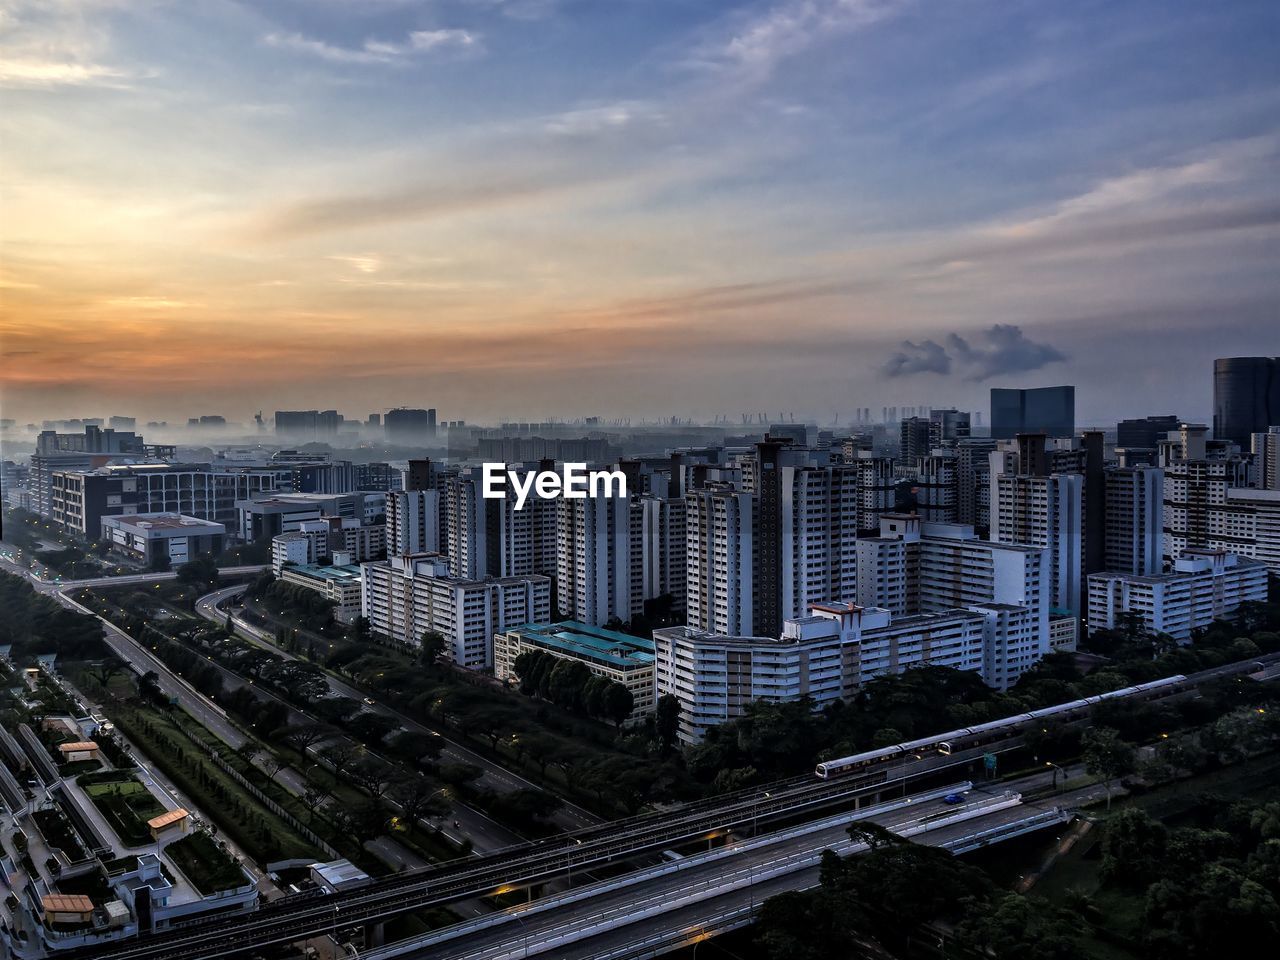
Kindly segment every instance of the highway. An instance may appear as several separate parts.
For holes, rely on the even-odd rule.
[[[478,784],[499,793],[508,793],[523,789],[542,789],[538,785],[467,747],[384,704],[374,703],[367,708],[394,721],[403,729],[424,736],[443,737],[446,745],[441,755],[446,761],[471,764],[483,771]],[[250,623],[241,616],[233,615],[232,623],[239,634],[262,648],[286,659],[297,660],[301,658],[277,646],[271,633]],[[222,603],[246,589],[244,584],[219,589],[200,598],[195,606],[199,615],[215,623],[223,624],[226,613],[220,609]],[[602,823],[601,819],[585,809],[565,800],[563,806],[549,819],[562,830],[572,831]],[[365,701],[369,695],[326,669],[325,675],[332,690],[357,702]]]
[[[916,842],[945,847],[972,835],[1027,822],[1034,827],[1061,823],[1070,817],[1060,811],[1024,805],[1017,792],[979,788],[968,791],[963,804],[950,805],[941,798],[970,786],[958,784],[865,809],[856,816],[846,813],[756,838],[734,838],[730,844],[619,878],[579,888],[403,942],[363,953],[364,960],[493,960],[513,956],[534,956],[554,950],[556,957],[595,957],[688,927],[705,927],[704,921],[740,904],[751,909],[772,893],[813,885],[823,850],[856,855],[867,848],[850,840],[846,829],[854,820],[866,820]]]

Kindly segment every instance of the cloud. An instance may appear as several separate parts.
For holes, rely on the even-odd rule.
[[[898,349],[882,367],[882,373],[891,378],[923,373],[949,374],[952,364],[951,358],[943,347],[930,338],[917,343],[909,340],[903,340]]]
[[[347,47],[336,45],[298,33],[269,33],[262,39],[270,47],[305,53],[334,63],[351,64],[393,64],[420,55],[449,51],[457,53],[478,52],[482,49],[480,36],[470,31],[459,29],[414,30],[403,42],[392,42],[368,39],[359,47]]]
[[[751,14],[734,18],[728,31],[699,45],[694,51],[691,61],[693,65],[735,76],[745,81],[762,81],[768,78],[781,62],[805,52],[816,44],[866,27],[893,16],[909,0],[782,0]]]
[[[927,373],[945,375],[957,371],[970,381],[982,381],[996,376],[1037,370],[1052,363],[1066,361],[1066,355],[1048,343],[1038,343],[1028,338],[1019,326],[1011,324],[997,324],[986,330],[965,336],[955,333],[948,334],[945,347],[931,339],[915,342],[903,341],[897,350],[881,368],[883,374],[891,378]]]
[[[50,88],[70,86],[104,86],[119,87],[125,85],[121,82],[128,76],[126,72],[100,65],[50,61],[16,60],[0,59],[0,87],[15,88]]]

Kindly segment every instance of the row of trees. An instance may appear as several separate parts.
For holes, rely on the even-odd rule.
[[[513,666],[519,680],[519,688],[525,695],[542,697],[567,710],[610,722],[619,728],[630,717],[634,707],[634,695],[624,684],[592,673],[586,664],[580,661],[556,657],[544,651],[527,651],[517,657]]]
[[[12,645],[11,656],[15,662],[22,662],[41,654],[56,653],[67,659],[96,659],[107,655],[108,651],[104,642],[102,626],[96,618],[66,609],[51,598],[36,592],[24,578],[2,572],[0,576],[0,644]]]

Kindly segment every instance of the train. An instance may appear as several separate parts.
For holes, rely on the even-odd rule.
[[[925,754],[936,753],[950,756],[954,750],[980,748],[1006,739],[1030,724],[1047,720],[1070,722],[1085,718],[1097,704],[1110,700],[1128,698],[1157,699],[1194,689],[1196,682],[1184,675],[1178,675],[1111,691],[1101,694],[923,738],[841,758],[818,763],[814,774],[823,780],[861,772],[893,760],[922,759]],[[1262,663],[1250,665],[1261,668]]]

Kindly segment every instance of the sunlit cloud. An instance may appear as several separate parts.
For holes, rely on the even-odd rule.
[[[312,55],[330,62],[344,64],[395,64],[416,56],[448,51],[459,52],[480,52],[480,36],[460,28],[412,31],[405,40],[397,42],[367,39],[357,47],[347,47],[333,44],[297,33],[269,33],[262,39],[266,46]]]

